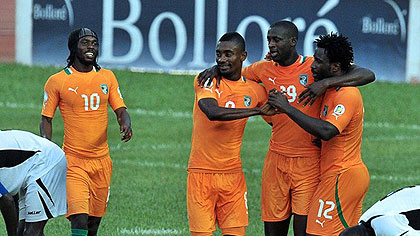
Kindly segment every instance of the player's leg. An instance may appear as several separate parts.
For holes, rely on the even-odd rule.
[[[356,224],[361,215],[361,210],[363,199],[367,191],[369,183],[369,178],[366,167],[364,166],[353,167],[346,171],[337,175],[323,176],[314,196],[308,216],[307,226],[307,234],[312,235],[337,235],[345,229]]]
[[[88,172],[90,180],[89,190],[90,194],[89,205],[88,232],[88,236],[93,236],[97,234],[101,221],[101,217],[105,216],[108,202],[109,198],[111,181],[112,171],[112,162],[110,156],[99,159],[89,160],[90,171]]]
[[[268,236],[287,236],[289,228],[291,217],[289,217],[286,219],[281,221],[275,222],[264,222],[264,227],[265,235]]]
[[[9,235],[13,236],[16,235],[17,231],[18,219],[15,207],[15,204],[13,196],[8,192],[5,189],[1,183],[0,184],[0,208],[6,225],[6,229]],[[5,192],[3,192],[1,188],[3,188]]]
[[[309,211],[312,198],[316,190],[320,180],[320,165],[319,158],[315,157],[311,158],[291,158],[292,182],[291,201],[291,205],[293,216],[293,227],[295,236],[306,236],[307,216]]]
[[[44,228],[48,220],[42,220],[44,221],[34,222],[26,222],[25,225],[25,229],[23,233],[23,236],[43,236],[44,234],[43,235]]]
[[[102,218],[100,217],[89,216],[88,221],[88,236],[93,236],[97,235],[98,228]]]
[[[66,216],[71,222],[71,235],[86,236],[88,232],[88,227],[89,201],[90,197],[89,192],[89,182],[90,184],[89,176],[87,172],[87,160],[67,155],[67,202],[68,208]]]
[[[290,162],[290,158],[287,158],[269,150],[267,154],[264,162],[261,187],[261,215],[264,222],[264,230],[266,236],[287,236],[291,214],[291,195],[290,193],[291,189]]]
[[[20,220],[18,224],[17,235],[19,236],[23,236],[23,234],[25,227],[25,220]]]
[[[187,210],[188,214],[189,224],[190,231],[192,236],[211,236],[215,230],[215,226],[216,218],[215,210],[216,201],[218,197],[214,187],[215,185],[214,174],[206,173],[199,173],[189,172],[187,179]]]
[[[222,234],[226,236],[227,235],[244,236],[246,232],[246,226],[248,226],[248,217],[247,194],[247,188],[244,174],[242,173],[222,174],[215,174],[219,199],[216,203],[216,218],[219,226],[222,230]]]

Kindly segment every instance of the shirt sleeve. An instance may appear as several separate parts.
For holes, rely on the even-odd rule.
[[[127,107],[126,106],[123,100],[123,97],[120,90],[118,82],[113,72],[109,70],[110,88],[108,100],[108,101],[111,107],[114,111],[119,108],[123,107]]]
[[[259,107],[263,106],[267,101],[268,100],[268,96],[264,86],[260,84],[256,83],[253,82],[253,87],[256,93],[257,97],[258,104],[256,105]]]
[[[217,96],[215,90],[214,92],[215,82],[215,78],[212,79],[214,80],[210,83],[207,83],[202,87],[197,84],[197,81],[198,75],[197,75],[194,80],[194,88],[197,100],[198,101],[204,98],[213,98],[217,100]]]
[[[58,77],[50,77],[47,81],[44,87],[43,105],[41,114],[44,116],[48,117],[53,118],[60,99],[60,94],[61,84]]]
[[[251,80],[255,82],[260,83],[262,82],[258,75],[258,63],[254,63],[242,69],[242,77],[243,75],[246,79]]]
[[[327,121],[332,124],[338,129],[340,133],[347,127],[351,120],[354,115],[358,112],[357,108],[360,103],[360,97],[353,91],[348,90],[343,92],[338,96],[337,95],[333,103],[333,107],[328,111],[327,115],[323,120]],[[324,99],[328,99],[327,95]]]

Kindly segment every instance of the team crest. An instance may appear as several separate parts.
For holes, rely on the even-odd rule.
[[[340,104],[338,104],[335,108],[332,114],[332,115],[336,117],[336,121],[338,118],[339,117],[344,114],[345,110],[345,109],[344,105]]]
[[[326,105],[325,104],[322,114],[324,117],[327,116],[328,112],[328,106]]]
[[[250,96],[246,96],[245,94],[244,99],[244,104],[247,108],[248,107],[251,105],[251,97]]]
[[[308,82],[308,78],[307,74],[301,74],[300,76],[299,74],[299,79],[300,83],[304,86],[306,86],[306,85]]]
[[[105,95],[108,94],[108,88],[107,84],[101,84],[100,86],[102,91]]]

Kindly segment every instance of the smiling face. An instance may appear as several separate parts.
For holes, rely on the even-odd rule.
[[[296,37],[291,37],[289,33],[286,28],[279,26],[275,27],[271,27],[267,34],[267,38],[269,50],[272,58],[275,62],[281,63],[289,59],[294,51],[297,41]]]
[[[234,41],[219,41],[216,47],[216,62],[218,66],[222,76],[228,79],[239,79],[240,77],[243,62],[246,58],[246,52],[240,49],[239,44]]]
[[[311,70],[315,81],[318,81],[332,76],[333,74],[331,68],[331,63],[330,63],[325,50],[324,48],[318,48],[315,50],[314,57],[314,61],[311,66]]]
[[[78,60],[81,64],[86,65],[93,65],[96,60],[98,53],[99,44],[97,38],[96,38],[92,36],[87,36],[80,39],[79,40],[77,44],[76,56],[76,60]]]

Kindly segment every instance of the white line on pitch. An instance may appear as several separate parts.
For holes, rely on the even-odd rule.
[[[142,229],[137,227],[129,229],[125,228],[118,229],[119,233],[125,235],[179,235],[183,233],[184,232],[180,230],[170,229]]]
[[[147,116],[169,117],[178,118],[192,118],[192,112],[184,111],[175,111],[170,109],[168,110],[161,110],[155,111],[138,108],[129,108],[130,114],[135,114]],[[393,124],[386,122],[365,122],[363,126],[367,128],[371,127],[376,128],[400,129],[416,130],[420,130],[420,125],[416,124]],[[42,106],[41,103],[39,105],[30,103],[24,103],[2,102],[0,100],[0,107],[14,108],[33,109],[38,109],[40,110]],[[250,117],[250,121],[259,120],[262,118],[258,117]]]

